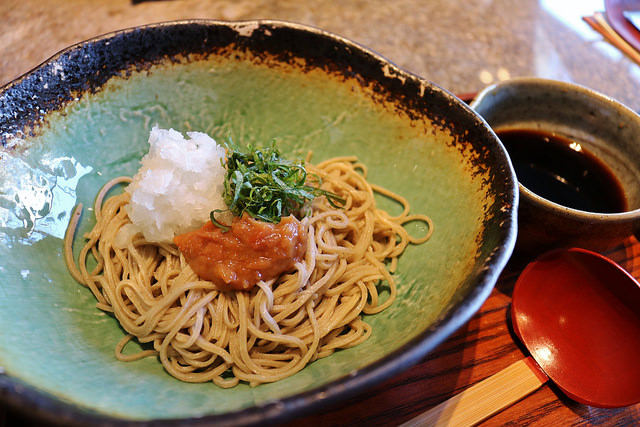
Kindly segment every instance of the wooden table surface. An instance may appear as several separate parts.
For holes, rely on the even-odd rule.
[[[319,413],[292,421],[286,427],[355,425],[378,426],[393,426],[407,421],[515,362],[526,357],[527,351],[517,340],[510,323],[510,307],[512,291],[522,267],[511,261],[501,275],[492,293],[480,310],[469,323],[423,360],[400,375],[359,396]],[[640,404],[625,408],[609,409],[596,408],[577,403],[565,396],[555,385],[548,381],[540,389],[508,408],[484,421],[480,426],[530,425],[544,426],[640,426]],[[640,243],[632,236],[624,244],[605,254],[622,266],[635,277],[640,279]]]

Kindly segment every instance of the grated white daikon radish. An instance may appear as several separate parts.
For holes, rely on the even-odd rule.
[[[199,132],[187,132],[189,139],[185,139],[181,133],[172,129],[166,130],[154,126],[149,137],[150,151],[141,161],[141,167],[126,190],[131,196],[131,200],[126,209],[134,227],[122,232],[130,233],[140,231],[149,242],[171,242],[174,236],[199,228],[207,221],[212,210],[228,208],[223,200],[225,167],[220,163],[225,155],[225,150],[206,134]]]

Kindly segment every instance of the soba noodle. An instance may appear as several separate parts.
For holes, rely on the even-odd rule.
[[[367,182],[365,167],[353,158],[336,158],[307,168],[309,173],[321,176],[323,188],[344,198],[347,204],[341,209],[332,208],[323,196],[313,201],[310,214],[301,220],[308,233],[307,251],[303,262],[296,263],[295,270],[269,282],[259,282],[251,291],[219,292],[211,282],[202,280],[194,273],[174,245],[148,243],[139,232],[123,241],[120,231],[129,221],[125,209],[130,196],[127,192],[106,198],[106,194],[112,187],[129,181],[126,177],[113,180],[98,194],[95,205],[96,223],[79,255],[78,264],[73,258],[71,245],[81,210],[75,211],[65,241],[67,263],[74,278],[91,290],[97,300],[97,307],[114,315],[127,334],[116,346],[116,357],[125,362],[156,354],[170,375],[187,382],[213,382],[221,387],[233,387],[241,381],[254,385],[280,380],[299,371],[310,362],[364,342],[373,332],[361,315],[378,313],[388,307],[396,297],[396,285],[392,274],[396,267],[397,260],[408,244],[426,242],[433,231],[431,220],[425,215],[409,215],[409,204],[404,198]],[[376,207],[374,191],[393,198],[403,206],[403,212],[394,217]],[[413,238],[402,225],[412,221],[422,221],[429,227],[426,236]],[[122,351],[132,338],[141,343],[151,343],[153,348],[130,355]]]

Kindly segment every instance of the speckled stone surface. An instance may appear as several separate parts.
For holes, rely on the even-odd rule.
[[[484,0],[462,1],[436,0],[384,0],[329,0],[309,2],[293,0],[175,0],[134,2],[130,0],[1,0],[0,5],[0,84],[5,84],[31,69],[65,47],[103,33],[138,25],[170,20],[197,18],[235,20],[266,18],[287,20],[322,28],[353,40],[386,57],[400,66],[457,94],[475,92],[494,82],[518,76],[538,76],[582,84],[617,99],[635,110],[640,110],[640,66],[606,42],[580,18],[604,8],[602,0]]]

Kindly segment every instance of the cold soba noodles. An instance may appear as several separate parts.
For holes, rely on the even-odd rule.
[[[428,240],[434,227],[426,215],[409,215],[409,203],[403,198],[366,181],[366,168],[353,157],[336,158],[313,165],[282,159],[275,148],[244,153],[224,149],[203,133],[192,132],[186,140],[176,131],[153,128],[150,137],[150,152],[142,159],[142,167],[133,179],[125,177],[114,179],[101,190],[95,201],[96,226],[84,236],[87,240],[76,264],[72,254],[72,243],[82,207],[75,210],[64,242],[68,267],[75,279],[93,292],[99,309],[112,313],[128,334],[116,345],[116,357],[124,362],[156,355],[170,374],[184,382],[212,382],[222,387],[233,387],[242,380],[252,385],[276,381],[296,373],[312,361],[364,342],[373,332],[361,315],[378,313],[392,304],[397,294],[393,274],[399,256],[410,243],[419,244]],[[248,186],[248,171],[267,157],[277,164],[266,164],[277,181],[292,180],[287,197],[266,208],[269,202],[258,198],[255,182]],[[376,207],[374,192],[397,200],[403,207],[403,213],[394,217]],[[425,222],[428,232],[421,238],[412,237],[402,225],[412,221]],[[153,347],[131,355],[122,351],[131,339]],[[127,183],[123,193],[106,197],[111,188]],[[247,189],[248,203],[241,205],[240,193]],[[272,207],[284,218],[270,218]],[[244,265],[249,273],[233,270]],[[249,160],[241,165],[238,156]],[[238,167],[231,171],[232,158]],[[263,206],[249,206],[257,200]]]

